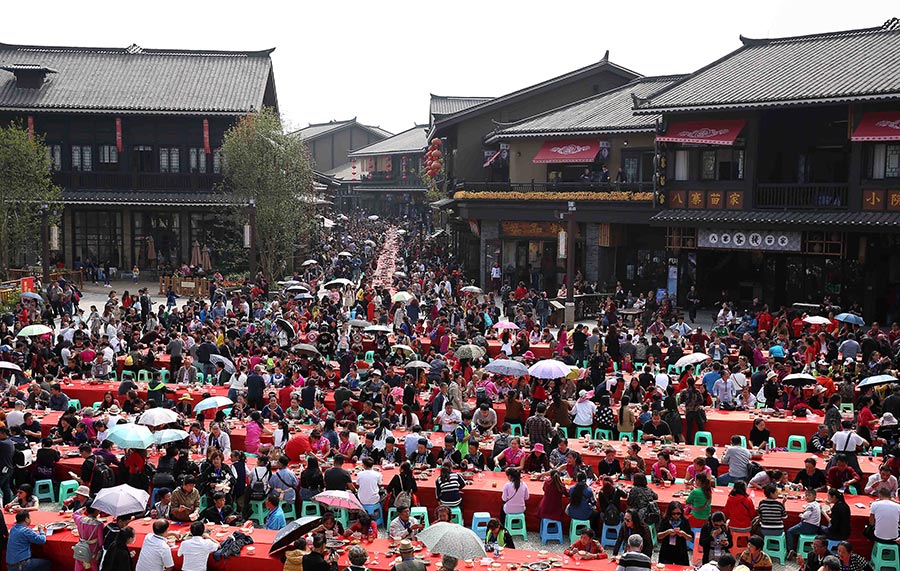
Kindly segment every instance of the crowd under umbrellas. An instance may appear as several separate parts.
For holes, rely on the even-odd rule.
[[[215,462],[241,462],[240,456],[217,457],[223,439],[213,434],[250,426],[277,433],[286,424],[277,446],[270,448],[248,438],[244,448],[280,472],[283,455],[288,464],[308,465],[305,455],[289,457],[290,440],[311,434],[296,421],[307,421],[318,431],[338,421],[367,430],[413,429],[403,422],[412,413],[429,426],[439,421],[440,403],[450,400],[453,410],[467,410],[466,397],[496,402],[513,395],[533,411],[542,405],[554,411],[554,426],[569,423],[574,405],[589,401],[608,411],[618,393],[636,395],[651,407],[656,393],[664,403],[670,389],[681,393],[716,371],[728,346],[735,346],[758,373],[761,368],[765,386],[754,392],[772,408],[823,410],[826,402],[797,401],[798,388],[824,386],[823,378],[851,384],[868,396],[897,382],[892,348],[900,334],[864,329],[866,323],[855,313],[808,315],[769,314],[771,331],[785,335],[784,356],[758,362],[755,352],[771,339],[721,311],[711,337],[696,328],[655,327],[658,315],[642,315],[629,324],[617,314],[619,299],[597,320],[597,332],[584,328],[551,330],[538,323],[541,292],[519,291],[503,316],[497,298],[473,284],[446,249],[426,239],[428,226],[423,217],[403,223],[408,232],[376,217],[361,216],[335,225],[318,253],[302,263],[297,273],[272,283],[259,276],[236,289],[214,288],[210,300],[191,300],[183,307],[124,311],[113,294],[104,311],[76,320],[64,316],[60,324],[38,308],[45,303],[40,295],[22,302],[46,323],[14,322],[0,368],[9,369],[7,395],[33,402],[36,408],[67,409],[52,384],[61,379],[105,379],[117,366],[116,357],[131,358],[124,367],[136,380],[142,371],[150,375],[151,398],[141,399],[133,387],[92,409],[66,411],[50,437],[62,444],[77,444],[75,426],[111,416],[118,419],[101,437],[126,452],[122,462],[152,464],[182,450],[199,454],[182,464],[174,488],[195,477],[209,502],[221,494],[240,505],[233,492],[235,480]],[[168,398],[155,355],[172,355],[169,384],[180,384],[187,369],[194,368],[209,385],[226,385],[229,396],[210,394],[195,405]],[[108,508],[120,511],[132,501],[143,501],[149,510],[153,480],[143,472],[126,475],[120,484],[148,494],[148,498],[116,488]],[[343,391],[364,405],[364,413],[350,420],[322,406],[326,397]],[[366,511],[358,496],[346,491],[307,498],[336,510]],[[625,389],[622,373],[637,375],[641,366],[649,366],[650,381]],[[422,541],[466,543],[471,537],[436,533]],[[739,395],[716,392],[717,405],[746,406]],[[278,501],[257,525],[278,528]],[[291,525],[292,535],[319,529],[320,521]],[[537,359],[530,347],[550,345],[551,358]],[[848,355],[858,343],[861,362],[834,357]],[[813,342],[813,360],[802,351],[806,342]],[[489,343],[500,343],[500,353],[488,354]],[[548,450],[560,441],[558,433],[546,442]],[[278,429],[267,429],[262,420],[273,419]],[[88,440],[99,440],[97,431],[86,430]],[[607,428],[599,414],[590,424]],[[199,504],[187,517],[200,520]],[[239,516],[250,521],[246,501]],[[638,302],[622,297],[621,307]],[[411,408],[399,415],[399,402]],[[590,337],[595,337],[592,351],[586,351]]]

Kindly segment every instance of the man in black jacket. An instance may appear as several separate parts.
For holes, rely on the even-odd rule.
[[[311,552],[302,557],[302,568],[306,571],[331,571],[337,568],[337,560],[335,552],[329,553],[326,544],[326,536],[322,533],[318,533],[313,536],[313,542]]]
[[[257,364],[254,368],[252,373],[248,376],[246,385],[247,387],[247,397],[249,405],[256,410],[261,410],[264,406],[263,398],[265,389],[265,381],[261,375],[262,366]]]

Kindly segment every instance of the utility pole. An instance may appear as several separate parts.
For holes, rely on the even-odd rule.
[[[250,199],[248,212],[249,224],[249,251],[248,255],[250,279],[254,282],[257,272],[257,254],[256,231],[256,206],[255,199]]]
[[[49,204],[43,203],[40,208],[41,218],[41,244],[42,252],[41,256],[42,270],[42,289],[46,290],[50,282],[50,246],[49,242],[50,238],[49,233]]]
[[[565,322],[570,329],[574,327],[575,319],[574,287],[575,267],[575,237],[577,226],[575,218],[576,206],[575,201],[568,201],[568,211],[559,215],[563,218],[567,219],[566,254],[567,263],[566,284],[566,295],[564,315]]]

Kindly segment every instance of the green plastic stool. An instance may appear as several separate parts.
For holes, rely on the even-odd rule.
[[[594,440],[604,440],[609,441],[613,440],[613,432],[610,430],[597,428],[594,432]]]
[[[160,369],[160,377],[163,383],[168,383],[170,380],[170,371],[166,369],[162,369],[161,371]]]
[[[101,401],[97,401],[92,403],[92,408],[95,410],[97,410],[100,406],[102,403]]]
[[[68,402],[68,406],[71,406],[75,408],[76,412],[81,410],[81,403],[79,399],[76,399],[70,398]]]
[[[301,517],[312,516],[321,516],[321,508],[319,503],[314,501],[303,501],[301,508]]]
[[[49,479],[44,479],[42,480],[36,480],[34,484],[33,495],[40,500],[48,500],[51,502],[56,502],[56,495],[53,480]]]
[[[389,528],[391,523],[397,516],[397,508],[393,507],[389,507],[387,514],[387,519],[385,522],[385,528]]]
[[[656,525],[654,524],[647,524],[649,530],[651,535],[652,541],[654,548],[658,548],[658,539]]]
[[[61,503],[65,501],[76,494],[75,493],[80,484],[75,480],[64,480],[60,484],[58,495],[58,501]]]
[[[854,403],[841,403],[839,408],[842,413],[844,412],[848,412],[852,414],[855,413]]]
[[[807,452],[807,446],[806,439],[802,436],[794,435],[790,435],[787,442],[787,450],[790,452],[799,452],[803,453]]]
[[[505,521],[505,526],[508,533],[513,536],[521,536],[526,542],[528,537],[527,535],[526,522],[524,513],[518,514],[506,514]]]
[[[463,513],[460,507],[456,506],[457,507],[450,507],[451,518],[451,522],[456,524],[463,525]]]
[[[707,431],[699,431],[695,433],[694,444],[696,446],[707,446],[705,447],[713,446],[713,437],[711,432]]]
[[[586,520],[572,519],[570,523],[569,538],[570,544],[573,544],[579,539],[581,531],[585,527],[590,529],[590,521]]]
[[[885,544],[875,541],[871,557],[871,561],[875,571],[882,571],[882,569],[887,569],[893,571],[900,568],[900,547],[895,544]]]
[[[264,504],[266,500],[251,500],[251,511],[249,519],[261,525],[265,525],[265,520],[267,513],[267,511]]]
[[[560,427],[558,430],[562,435],[564,437],[567,439],[568,439],[568,431],[566,427]]]
[[[772,450],[777,448],[777,444],[775,438],[770,436],[767,442],[767,448],[768,450]]]
[[[740,441],[740,445],[742,448],[747,449],[747,440],[746,436],[742,435],[739,435]]]
[[[815,535],[810,535],[800,534],[798,540],[797,544],[796,549],[797,554],[802,556],[806,559],[806,554],[812,549],[814,541],[817,536]]]
[[[580,426],[576,428],[575,433],[575,438],[579,438],[582,434],[586,434],[589,438],[591,435],[591,428],[589,427],[582,427]]]
[[[150,371],[144,369],[138,370],[138,382],[144,382],[149,383],[151,380],[151,376]]]
[[[281,506],[286,522],[297,520],[296,503],[292,501],[293,502],[282,501]]]
[[[522,425],[517,423],[512,423],[514,424],[510,424],[510,432],[511,436],[519,436],[519,437],[523,436],[523,429]]]
[[[764,542],[763,551],[767,553],[772,559],[778,559],[781,564],[784,564],[787,558],[786,538],[784,532],[783,534],[772,536],[763,536]]]

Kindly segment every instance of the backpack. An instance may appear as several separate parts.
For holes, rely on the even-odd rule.
[[[750,461],[748,464],[748,480],[753,478],[757,474],[763,470],[762,466],[758,463],[754,461]]]
[[[621,512],[614,502],[610,502],[604,511],[602,518],[603,524],[611,527],[618,526],[621,519]]]
[[[488,396],[485,387],[477,387],[475,392],[476,398],[476,408],[480,407],[482,403],[486,404],[490,407],[492,407],[492,401]]]
[[[74,560],[87,564],[91,563],[93,560],[89,544],[87,540],[82,538],[72,547]]]
[[[655,525],[659,523],[661,515],[657,501],[649,501],[647,506],[638,509],[639,516],[644,523],[650,525]]]
[[[90,484],[91,489],[99,491],[101,489],[115,485],[116,480],[115,475],[109,466],[99,457],[95,457],[95,461],[92,473]]]
[[[268,487],[267,483],[271,473],[269,469],[266,470],[265,479],[260,478],[257,468],[254,468],[253,473],[257,477],[251,483],[249,488],[250,498],[252,500],[257,501],[266,499],[268,492]]]

